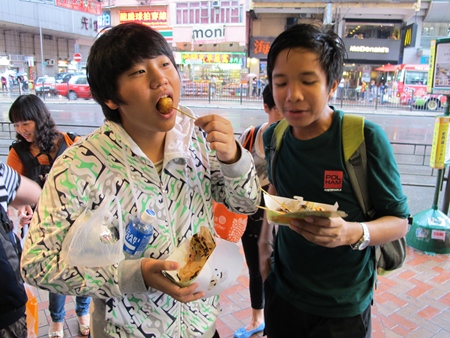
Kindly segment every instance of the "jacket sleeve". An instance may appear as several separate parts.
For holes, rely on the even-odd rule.
[[[260,202],[260,183],[257,175],[253,158],[250,152],[244,148],[237,142],[241,152],[241,157],[236,163],[230,164],[223,163],[218,160],[214,151],[210,151],[211,175],[211,180],[213,197],[215,201],[222,203],[230,210],[238,213],[247,214],[251,214],[255,213]]]

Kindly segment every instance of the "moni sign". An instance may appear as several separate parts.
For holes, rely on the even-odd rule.
[[[192,33],[192,41],[196,43],[210,43],[225,42],[225,25],[204,25],[200,26],[193,26]]]

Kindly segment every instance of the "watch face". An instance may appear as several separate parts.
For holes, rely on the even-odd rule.
[[[361,243],[358,249],[361,250],[365,249],[368,245],[370,241],[371,240],[367,239],[362,243]]]

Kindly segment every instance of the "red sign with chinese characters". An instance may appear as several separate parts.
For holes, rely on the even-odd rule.
[[[250,41],[249,52],[249,56],[262,59],[266,59],[271,45],[275,38],[273,37],[251,37]]]
[[[102,8],[101,3],[96,0],[86,0],[82,1],[78,0],[56,0],[55,3],[56,6],[65,8],[84,12],[92,14],[101,15],[102,15]]]
[[[132,21],[136,21],[149,26],[154,27],[167,27],[168,24],[167,19],[167,10],[140,10],[138,11],[119,11],[119,19],[120,23],[128,22]]]

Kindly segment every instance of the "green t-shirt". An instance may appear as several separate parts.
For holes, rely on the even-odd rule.
[[[351,249],[349,245],[335,248],[326,248],[309,242],[303,237],[285,226],[280,226],[276,241],[272,271],[268,278],[269,283],[281,297],[301,310],[312,314],[330,317],[349,317],[362,313],[370,304],[373,297],[374,269],[373,247],[360,251]],[[352,189],[343,159],[341,127],[343,112],[335,110],[332,124],[326,132],[310,140],[299,140],[293,137],[290,128],[284,133],[282,145],[275,164],[276,185],[277,195],[285,197],[302,196],[305,200],[329,204],[339,203],[339,208],[348,214],[346,221],[365,221]],[[369,193],[376,212],[376,218],[389,215],[405,218],[409,215],[407,199],[403,193],[398,170],[390,143],[384,132],[378,125],[366,120],[364,132],[367,152]],[[268,128],[263,137],[265,146],[270,144],[275,124]],[[266,146],[266,159],[271,158]],[[270,168],[268,168],[270,181],[273,182]]]

